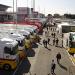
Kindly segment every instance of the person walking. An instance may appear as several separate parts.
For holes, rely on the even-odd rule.
[[[45,31],[45,37],[47,37],[47,31]]]
[[[54,39],[56,35],[54,32]]]
[[[56,42],[56,46],[57,48],[58,44],[59,41],[57,37]]]
[[[46,39],[45,41],[45,46],[47,49],[47,43],[48,43]]]
[[[61,55],[59,51],[56,56],[57,60],[57,63],[60,63]]]
[[[52,38],[54,34],[52,32],[51,34]]]
[[[48,45],[50,42],[50,38],[48,38]]]
[[[52,32],[52,27],[51,30]]]
[[[48,30],[48,25],[47,27],[47,32]]]
[[[51,74],[54,75],[55,75],[54,71],[56,67],[56,65],[54,61],[55,60],[52,60],[51,67]]]
[[[53,45],[55,45],[55,37],[53,40]]]
[[[44,47],[46,47],[45,43],[45,39],[44,38],[43,43]]]

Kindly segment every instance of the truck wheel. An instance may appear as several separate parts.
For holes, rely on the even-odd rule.
[[[11,66],[9,64],[5,64],[3,67],[4,70],[11,70]]]

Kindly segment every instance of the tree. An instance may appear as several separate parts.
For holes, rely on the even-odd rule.
[[[60,14],[56,14],[58,13],[54,14],[53,18],[54,17],[55,18],[60,18],[61,17]]]
[[[75,14],[64,14],[64,17],[67,18],[71,19],[75,19]]]

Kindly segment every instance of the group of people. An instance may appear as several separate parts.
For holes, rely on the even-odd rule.
[[[44,47],[47,47],[48,44],[50,44],[50,38],[47,38],[43,40],[43,43]],[[57,48],[58,47],[59,39],[58,38],[54,38],[53,41],[53,46],[54,44]]]
[[[43,42],[44,47],[47,48],[47,44],[49,44],[50,40],[50,38],[46,39],[44,39]]]
[[[49,31],[45,31],[45,40],[44,38],[43,43],[44,47],[47,47],[47,44],[50,44],[50,40]],[[55,45],[57,48],[59,41],[59,40],[60,39],[56,38],[56,34],[54,33],[51,34],[51,35],[53,39],[52,41],[54,46]]]
[[[59,41],[59,39],[57,38],[55,39],[54,37],[53,42],[53,46],[54,44],[57,48]]]
[[[43,44],[45,48],[46,47],[47,49],[47,44],[50,44],[50,40],[51,40],[49,36],[49,31],[48,30],[51,29],[51,31],[54,31],[55,29],[48,27],[47,27],[47,31],[45,33],[46,39],[43,40]],[[52,41],[54,46],[55,45],[57,48],[59,41],[59,40],[60,39],[56,38],[56,33],[52,32],[51,35],[53,39]],[[56,66],[56,62],[55,64],[54,58],[51,63],[51,74],[54,75],[55,75],[55,71],[54,73]],[[57,63],[59,64],[60,63],[61,55],[59,51],[56,55]]]

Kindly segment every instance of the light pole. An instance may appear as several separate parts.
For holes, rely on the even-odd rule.
[[[16,29],[17,27],[17,13],[18,15],[17,10],[17,0],[16,1]]]
[[[27,8],[28,6],[28,0],[27,1]]]
[[[35,11],[35,0],[33,0],[33,11]]]
[[[14,0],[13,1],[13,23],[14,21]]]

